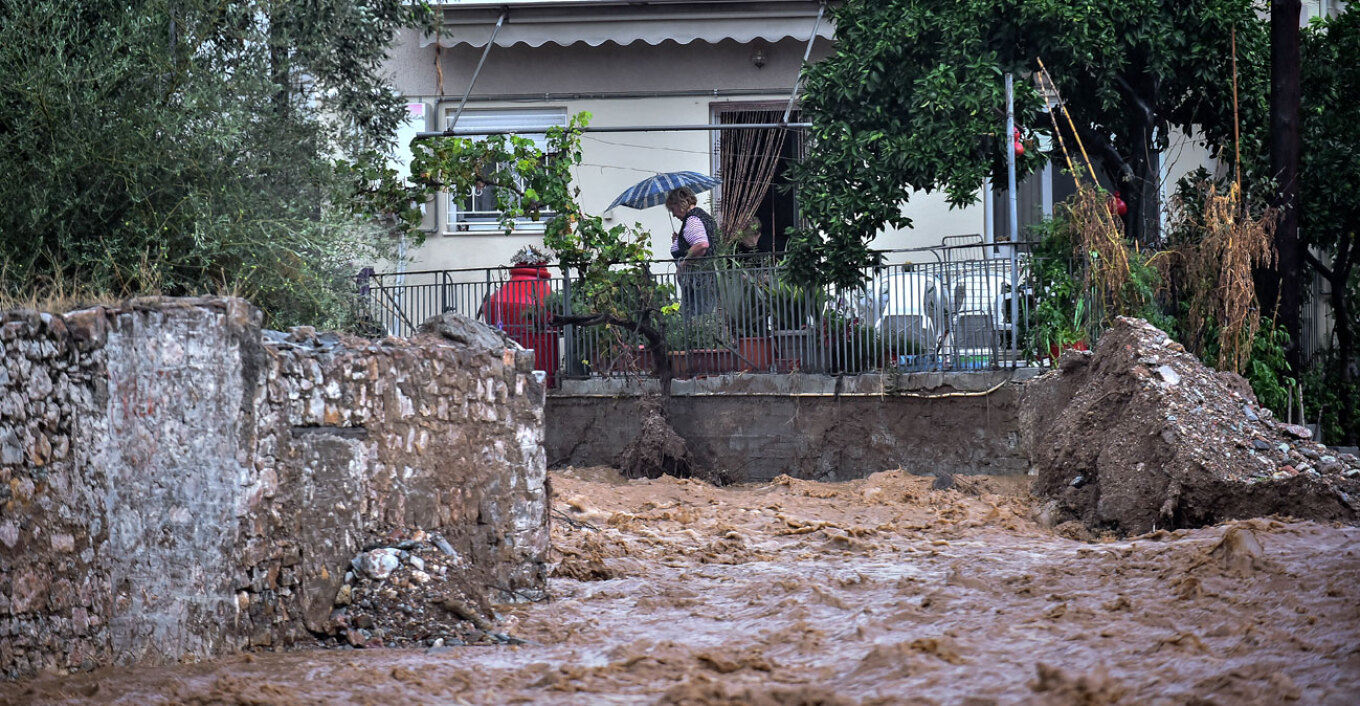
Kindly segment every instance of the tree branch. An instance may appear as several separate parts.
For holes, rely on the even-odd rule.
[[[1078,135],[1083,145],[1096,152],[1096,156],[1101,158],[1101,163],[1108,175],[1121,177],[1112,180],[1116,182],[1132,180],[1133,174],[1132,168],[1124,158],[1113,146],[1107,137],[1094,131],[1089,127],[1078,128]],[[1059,129],[1067,133],[1067,137],[1072,137],[1071,127],[1058,121]],[[1072,155],[1075,163],[1077,155]],[[1096,178],[1093,173],[1091,177]]]
[[[1116,77],[1116,82],[1128,98],[1142,113],[1146,122],[1151,123],[1154,119],[1155,115],[1154,111],[1132,85],[1121,75]]]
[[[1332,271],[1327,267],[1306,248],[1304,250],[1304,259],[1327,280],[1332,281],[1333,277]]]
[[[514,192],[522,197],[524,193],[512,179],[508,185],[488,178],[484,174],[476,173],[473,180],[480,183],[485,187],[490,187],[498,189],[506,189]]]

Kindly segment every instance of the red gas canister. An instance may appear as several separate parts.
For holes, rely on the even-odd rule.
[[[551,294],[548,268],[536,265],[517,265],[510,270],[510,279],[487,300],[483,308],[483,316],[490,325],[499,327],[522,346],[535,351],[535,368],[546,371],[548,386],[555,387],[557,383],[558,357],[558,335],[542,306]]]

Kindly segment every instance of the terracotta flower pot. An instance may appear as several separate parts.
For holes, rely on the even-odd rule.
[[[1063,350],[1072,350],[1085,351],[1089,350],[1087,342],[1082,341],[1078,341],[1073,343],[1060,346],[1055,343],[1050,346],[1050,358],[1055,361],[1060,355]]]
[[[743,337],[738,340],[739,367],[742,371],[757,372],[768,372],[773,364],[774,356],[773,339],[769,337]]]

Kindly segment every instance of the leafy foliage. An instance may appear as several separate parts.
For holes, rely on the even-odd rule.
[[[481,139],[446,137],[423,141],[415,147],[411,180],[428,194],[440,189],[460,191],[480,186],[494,186],[505,232],[512,232],[518,219],[547,219],[543,244],[556,253],[563,267],[574,271],[571,316],[556,316],[560,322],[603,326],[610,343],[620,350],[635,352],[635,337],[640,334],[647,339],[657,366],[666,366],[666,331],[662,314],[674,308],[674,288],[657,282],[650,271],[650,236],[637,225],[618,224],[606,229],[600,216],[584,213],[578,204],[579,188],[574,185],[571,170],[581,162],[580,135],[590,119],[589,112],[573,115],[567,126],[548,128],[545,149],[540,149],[533,140],[513,135],[496,135]]]
[[[1073,116],[1077,135],[1105,172],[1106,182],[1123,191],[1136,237],[1143,222],[1156,222],[1148,195],[1155,192],[1156,170],[1148,155],[1162,147],[1172,126],[1198,132],[1216,150],[1232,138],[1231,43],[1235,26],[1244,96],[1260,96],[1266,47],[1264,26],[1253,13],[1252,0],[1209,0],[1191,3],[1167,3],[1154,0],[1108,0],[1100,3],[1059,0],[847,0],[836,13],[838,44],[834,55],[808,68],[804,112],[812,120],[815,145],[799,173],[799,189],[810,228],[796,234],[789,249],[799,276],[842,285],[858,284],[862,268],[878,264],[866,245],[884,225],[911,226],[899,207],[916,192],[943,189],[955,207],[972,203],[986,176],[1003,184],[1010,136],[1001,135],[1005,121],[1003,72],[1032,76],[1042,58]],[[1049,131],[1044,100],[1030,81],[1016,80],[1016,115],[1026,140]],[[1041,165],[1046,158],[1030,143],[1018,167],[1021,177]],[[1264,102],[1243,101],[1244,124],[1257,124]]]
[[[1306,251],[1305,258],[1329,282],[1331,293],[1329,301],[1334,320],[1336,347],[1313,377],[1327,381],[1314,387],[1313,398],[1325,393],[1340,395],[1328,409],[1346,435],[1327,438],[1353,444],[1360,440],[1360,416],[1354,360],[1357,353],[1356,335],[1360,330],[1360,269],[1355,268],[1360,256],[1360,172],[1360,105],[1355,98],[1360,92],[1360,12],[1351,9],[1330,20],[1312,24],[1301,38],[1302,70],[1302,146],[1299,177],[1300,235],[1303,242],[1324,255],[1319,258]]]
[[[1304,34],[1302,48],[1304,55],[1302,83],[1305,112],[1303,121],[1304,143],[1301,162],[1301,234],[1309,244],[1334,254],[1352,247],[1360,227],[1360,160],[1360,106],[1354,98],[1360,93],[1360,64],[1355,60],[1360,54],[1360,12],[1348,11],[1329,21],[1314,23]]]
[[[1262,319],[1257,333],[1252,339],[1252,349],[1243,372],[1259,402],[1281,416],[1286,412],[1294,381],[1290,375],[1290,367],[1286,360],[1285,351],[1290,342],[1288,332],[1268,319]]]
[[[686,320],[677,313],[664,314],[667,345],[670,350],[703,350],[729,347],[730,343],[727,325],[716,313],[709,313],[696,315]]]
[[[382,178],[377,167],[404,112],[400,99],[383,85],[379,67],[397,28],[432,17],[427,6],[400,1],[312,0],[305,2],[174,0],[57,2],[13,0],[0,13],[0,174],[0,247],[6,292],[33,292],[63,281],[118,296],[146,292],[187,294],[226,290],[252,299],[268,312],[270,323],[332,323],[345,308],[340,292],[356,258],[372,257],[381,242],[371,222],[347,207],[359,181],[367,188]]]
[[[1300,381],[1304,389],[1305,418],[1310,421],[1321,421],[1322,440],[1329,445],[1354,445],[1360,432],[1353,425],[1355,410],[1360,409],[1360,383],[1353,374],[1347,379],[1336,372],[1344,367],[1336,359],[1337,351],[1331,350],[1325,352],[1325,359],[1305,372]]]
[[[1034,250],[1032,261],[1036,303],[1029,317],[1028,344],[1034,356],[1040,358],[1050,355],[1053,348],[1059,350],[1076,344],[1090,341],[1090,318],[1091,300],[1081,285],[1080,264],[1070,228],[1057,219],[1047,219],[1036,227],[1041,240]]]

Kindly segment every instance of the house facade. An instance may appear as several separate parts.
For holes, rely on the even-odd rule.
[[[611,129],[583,135],[583,159],[575,174],[584,208],[611,223],[639,223],[652,234],[653,252],[664,259],[676,224],[661,207],[642,210],[606,207],[626,188],[656,173],[687,170],[727,177],[724,187],[700,195],[700,204],[720,217],[737,198],[739,180],[731,175],[773,163],[768,180],[776,187],[744,195],[759,222],[761,249],[780,248],[786,227],[797,223],[797,193],[777,188],[787,182],[783,169],[806,149],[802,128],[748,131],[696,129],[711,124],[799,124],[797,84],[804,61],[814,62],[831,52],[834,33],[829,7],[811,0],[699,0],[683,2],[622,2],[615,0],[503,1],[442,3],[445,36],[437,38],[408,31],[392,53],[389,66],[395,87],[408,98],[411,118],[403,142],[422,132],[449,130],[505,130],[532,137],[582,111],[592,114],[591,127]],[[524,222],[508,235],[495,225],[493,194],[449,194],[427,208],[424,244],[407,250],[409,271],[502,267],[521,246],[542,243],[542,223]],[[945,236],[989,233],[988,203],[952,211],[940,194],[919,194],[908,207],[915,229],[885,231],[873,245],[886,249],[937,246]]]
[[[802,129],[771,130],[784,136],[778,143],[733,139],[731,131],[665,129],[728,123],[798,123],[799,73],[805,62],[816,62],[833,51],[834,29],[830,8],[817,0],[463,0],[438,4],[446,32],[438,38],[407,30],[389,57],[388,70],[398,91],[408,98],[411,118],[400,140],[405,145],[419,133],[447,130],[504,130],[532,136],[582,110],[592,114],[591,126],[619,131],[583,135],[583,162],[575,171],[585,210],[603,215],[608,223],[638,223],[652,234],[653,253],[664,259],[676,224],[663,209],[606,208],[620,192],[641,179],[662,172],[689,170],[729,177],[733,165],[778,150],[771,182],[755,208],[763,250],[782,246],[784,229],[798,220],[798,193],[777,188],[786,183],[782,169],[807,149]],[[471,270],[446,276],[455,281],[485,278],[477,269],[504,266],[523,245],[542,243],[542,223],[525,222],[507,235],[496,225],[493,194],[447,194],[426,207],[425,243],[405,249],[406,260],[379,270]],[[886,250],[932,247],[968,236],[986,243],[1007,240],[1007,195],[983,185],[974,206],[952,210],[940,193],[917,193],[903,211],[914,220],[913,229],[885,229],[871,245]],[[1051,165],[1018,185],[1020,231],[1050,215],[1071,186]],[[1159,162],[1164,211],[1178,179],[1202,165],[1215,166],[1203,146],[1182,135],[1173,135]],[[1338,0],[1304,0],[1301,21],[1343,12],[1347,4]],[[726,186],[700,195],[700,204],[722,218],[733,189]],[[927,254],[890,255],[889,262],[927,258]]]

